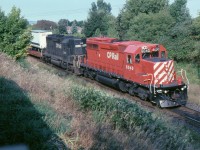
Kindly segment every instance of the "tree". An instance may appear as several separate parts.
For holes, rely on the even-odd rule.
[[[135,40],[139,40],[149,42],[164,42],[161,40],[165,40],[163,38],[168,35],[169,32],[172,27],[174,20],[173,18],[167,10],[163,10],[158,13],[151,13],[147,14],[145,13],[141,13],[135,17],[130,21],[130,26],[128,30],[125,38],[128,39]]]
[[[57,24],[55,22],[47,20],[39,20],[38,19],[37,24],[33,25],[33,29],[46,30],[53,30],[57,28]]]
[[[198,17],[193,19],[192,25],[191,28],[192,32],[192,36],[194,40],[200,40],[200,12]]]
[[[72,25],[72,34],[76,34],[77,33],[77,29],[76,22],[75,20]]]
[[[187,5],[187,0],[175,0],[174,3],[171,4],[169,8],[171,16],[175,18],[173,19],[175,19],[177,23],[181,23],[186,21],[191,20],[191,17],[188,9],[186,5]]]
[[[191,27],[192,21],[189,11],[186,6],[187,4],[187,0],[176,0],[169,6],[169,10],[171,15],[174,19],[175,21],[169,33],[170,34],[170,38],[167,44],[167,46],[170,46],[170,51],[169,55],[174,58],[174,59],[183,61],[188,60],[192,60],[191,55],[190,55],[195,49],[195,44],[191,37],[192,33]]]
[[[192,38],[195,42],[194,49],[195,49],[191,54],[191,58],[193,58],[194,62],[197,63],[199,68],[200,68],[200,12],[198,17],[193,19],[192,26],[191,25],[192,34]]]
[[[107,16],[111,16],[111,6],[108,2],[108,4],[102,0],[97,0],[97,3],[94,3],[94,2],[90,5],[92,6],[89,12],[89,16],[87,20],[84,24],[84,31],[83,31],[86,36],[86,37],[90,37],[94,35],[97,29],[99,29],[102,35],[108,35],[109,21],[109,17]]]
[[[11,11],[8,15],[5,21],[4,26],[5,26],[4,31],[2,36],[3,38],[0,49],[4,52],[10,55],[16,59],[17,59],[26,55],[25,54],[30,42],[31,36],[30,30],[27,29],[28,23],[28,21],[22,17],[20,15],[20,9],[18,9],[15,7],[13,7]]]
[[[80,27],[83,27],[84,23],[84,21],[77,21],[77,24],[76,25]]]
[[[125,5],[120,14],[118,17],[118,31],[120,31],[119,35],[123,38],[126,36],[127,31],[128,29],[129,31],[130,24],[130,20],[134,19],[137,16],[142,13],[144,14],[148,14],[153,13],[153,14],[157,13],[162,10],[165,9],[168,5],[168,0],[133,0],[128,0]],[[122,30],[124,34],[121,33]],[[119,21],[120,19],[120,23],[119,25]],[[126,35],[124,36],[122,35]]]
[[[1,8],[0,11],[0,48],[4,48],[3,47],[1,42],[3,41],[4,37],[3,36],[5,31],[5,27],[6,17],[4,13],[4,12],[1,11]],[[1,49],[0,50],[1,52]]]
[[[106,16],[108,17],[107,20],[109,20],[108,23],[107,35],[108,37],[119,38],[119,36],[117,30],[117,20],[114,16],[110,15]]]
[[[69,21],[70,20],[64,19],[60,19],[58,22],[58,29],[60,34],[67,34],[67,30],[66,29],[68,25]]]

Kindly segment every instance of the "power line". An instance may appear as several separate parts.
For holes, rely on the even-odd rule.
[[[70,14],[77,14],[85,12],[90,10],[90,8],[78,8],[80,9],[66,10],[51,11],[41,12],[28,13],[25,15],[31,17],[40,16],[38,17],[45,16],[52,16],[59,15],[64,13],[72,15]],[[120,9],[120,7],[118,6],[123,6],[123,4],[119,5],[115,5],[112,6],[112,10]]]

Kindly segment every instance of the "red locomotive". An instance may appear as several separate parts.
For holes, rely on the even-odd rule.
[[[154,103],[156,103],[160,107],[170,107],[174,106],[185,105],[187,100],[187,85],[183,82],[181,77],[177,78],[174,69],[174,61],[167,58],[167,51],[162,45],[146,43],[138,41],[119,41],[114,38],[88,38],[87,41],[87,48],[86,46],[87,53],[83,63],[80,65],[84,75],[97,80],[105,84],[118,88],[124,92],[128,92],[132,95],[136,95],[145,100],[149,100]]]

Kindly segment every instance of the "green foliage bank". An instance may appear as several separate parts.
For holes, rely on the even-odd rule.
[[[101,122],[108,121],[112,123],[114,128],[117,128],[128,133],[136,135],[135,139],[144,138],[145,141],[151,140],[149,141],[154,145],[154,149],[196,149],[200,144],[199,140],[199,136],[195,136],[191,134],[188,130],[181,127],[176,127],[168,122],[168,123],[162,119],[153,115],[151,112],[146,111],[136,104],[124,99],[115,98],[107,95],[105,93],[92,89],[80,87],[80,85],[72,87],[72,96],[74,101],[75,99],[82,109],[88,111],[92,111],[96,120]]]
[[[196,18],[191,18],[189,11],[187,7],[187,0],[174,0],[172,4],[169,3],[169,0],[127,0],[125,4],[118,17],[114,17],[111,12],[112,8],[110,4],[106,3],[102,0],[97,0],[97,3],[93,2],[91,8],[89,12],[88,18],[85,23],[84,29],[84,33],[86,37],[97,36],[107,36],[120,38],[122,40],[138,40],[146,42],[163,44],[169,52],[169,57],[177,61],[186,62],[190,61],[194,63],[194,62],[200,64],[200,15]]]
[[[27,20],[20,16],[20,9],[13,7],[11,11],[7,16],[0,10],[0,51],[6,53],[16,59],[18,59],[21,57],[25,56],[26,51],[31,39],[31,33],[29,29],[28,31],[28,24]]]

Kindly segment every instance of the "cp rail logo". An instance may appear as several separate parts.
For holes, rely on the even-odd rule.
[[[108,52],[107,53],[107,58],[115,60],[119,60],[119,54],[118,53]]]

